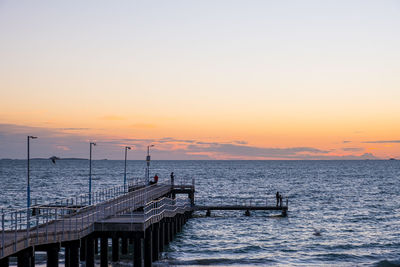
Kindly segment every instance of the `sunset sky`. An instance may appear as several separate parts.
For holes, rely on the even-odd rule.
[[[0,158],[26,158],[26,135],[38,135],[38,139],[32,141],[31,157],[88,157],[90,140],[97,142],[93,158],[122,159],[124,145],[131,145],[135,148],[129,152],[129,159],[144,159],[146,146],[153,143],[152,159],[319,159],[400,158],[400,1],[244,1],[226,0],[172,1],[44,1],[0,0]]]

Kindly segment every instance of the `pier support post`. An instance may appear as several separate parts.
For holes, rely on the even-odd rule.
[[[173,231],[174,227],[173,219],[171,218],[169,218],[169,242],[172,242],[173,240],[174,235]]]
[[[64,259],[65,267],[70,267],[70,248],[69,246],[65,246],[64,253]]]
[[[210,217],[211,215],[211,211],[209,210],[207,210],[206,215],[206,217]]]
[[[80,261],[85,261],[86,257],[86,238],[82,238],[80,241]]]
[[[46,252],[47,252],[47,267],[58,267],[59,265],[59,250],[60,250],[59,246],[53,246],[49,248],[48,248]]]
[[[88,267],[94,267],[94,241],[93,237],[90,237],[90,236],[86,238],[86,257],[85,266]]]
[[[122,237],[121,242],[121,254],[124,255],[128,254],[128,238],[126,237]]]
[[[156,224],[153,224],[152,238],[153,236],[152,243],[153,250],[152,253],[152,259],[153,261],[157,261],[159,259],[160,245],[159,247],[160,231],[160,225],[159,223],[155,223]]]
[[[160,252],[164,250],[164,227],[165,225],[164,220],[162,220],[159,225],[159,250]]]
[[[94,254],[97,255],[99,254],[99,245],[98,238],[95,238],[94,241]]]
[[[183,227],[183,215],[178,215],[178,231],[181,232]]]
[[[138,235],[136,235],[133,242],[134,242],[134,259],[133,264],[134,262],[134,267],[141,267],[142,265],[142,260],[143,256],[142,251],[142,238]]]
[[[0,267],[9,267],[9,257],[5,257],[7,258],[0,259]]]
[[[246,209],[245,216],[250,216],[250,212],[251,211],[247,210]]]
[[[146,267],[151,266],[152,266],[152,249],[153,251],[152,244],[152,226],[150,226],[146,229],[145,233],[144,242],[144,264]]]
[[[101,267],[108,267],[108,238],[106,237],[102,237],[100,241],[100,262]]]
[[[194,194],[194,192],[190,192],[192,193],[189,193],[189,196],[192,207],[193,206],[195,201]]]
[[[72,242],[69,248],[69,261],[70,267],[79,267],[79,242]]]
[[[112,261],[115,262],[119,261],[119,238],[117,237],[113,237],[112,240]]]
[[[80,241],[78,240],[75,241],[71,241],[65,242],[61,245],[65,247],[65,251],[64,255],[65,259],[65,267],[79,267],[79,253]]]
[[[164,245],[167,246],[169,244],[170,240],[170,224],[169,219],[166,219],[164,227]]]
[[[34,255],[33,248],[31,247],[29,248],[24,250],[18,253],[17,258],[17,266],[20,267],[34,267]]]
[[[179,215],[177,215],[174,217],[175,225],[175,234],[174,234],[175,236],[178,232],[179,234]]]
[[[282,216],[286,217],[287,215],[287,210],[286,209],[282,209]]]

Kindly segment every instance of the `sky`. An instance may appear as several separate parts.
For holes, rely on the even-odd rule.
[[[97,142],[93,158],[124,159],[124,145],[132,146],[129,159],[144,159],[147,145],[155,145],[151,149],[153,159],[373,159],[400,158],[400,1],[310,1],[205,0],[197,1],[46,1],[0,0],[0,158],[26,158],[26,135],[36,135],[40,138],[31,141],[31,157],[88,157],[90,141]]]

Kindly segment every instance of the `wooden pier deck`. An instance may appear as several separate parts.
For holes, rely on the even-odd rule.
[[[87,205],[84,199],[79,202],[78,198],[64,202],[46,205],[37,205],[28,210],[23,210],[2,214],[2,230],[0,234],[0,267],[9,267],[9,257],[17,257],[18,267],[33,267],[35,263],[35,251],[47,251],[47,267],[57,267],[59,260],[59,251],[61,247],[65,247],[65,267],[79,267],[80,261],[85,261],[85,266],[94,267],[95,252],[99,249],[98,244],[100,239],[100,261],[102,267],[108,266],[108,242],[112,239],[112,261],[117,262],[119,258],[119,247],[123,254],[127,253],[128,242],[133,243],[133,260],[134,266],[151,266],[153,261],[158,260],[159,254],[164,248],[182,228],[193,212],[204,210],[208,213],[212,210],[246,210],[246,214],[251,210],[280,210],[285,216],[289,205],[283,206],[242,206],[238,205],[204,206],[195,206],[194,195],[195,191],[194,182],[190,184],[179,185],[161,184],[145,186],[130,186],[126,193],[120,188],[109,190],[93,195],[92,205]],[[176,194],[187,194],[187,199],[176,199]]]

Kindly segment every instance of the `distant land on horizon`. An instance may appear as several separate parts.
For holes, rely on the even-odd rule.
[[[175,159],[170,161],[372,161],[397,160],[399,159],[394,158],[390,158],[386,159],[382,158],[377,158],[375,159],[270,159],[260,160],[256,159],[252,160],[230,159],[200,159],[202,160],[197,159],[185,160],[187,159],[177,160]],[[70,160],[83,161],[87,161],[90,159],[84,158],[60,158],[56,160]],[[92,159],[92,161],[120,161],[124,159],[122,159]],[[23,160],[27,160],[25,159],[17,159],[5,158],[1,158],[0,161]],[[50,160],[50,158],[32,158],[29,160]],[[171,160],[163,159],[158,159],[154,160],[151,161],[169,161]],[[130,160],[129,159],[126,161],[145,161],[143,160],[136,160],[138,159]]]

